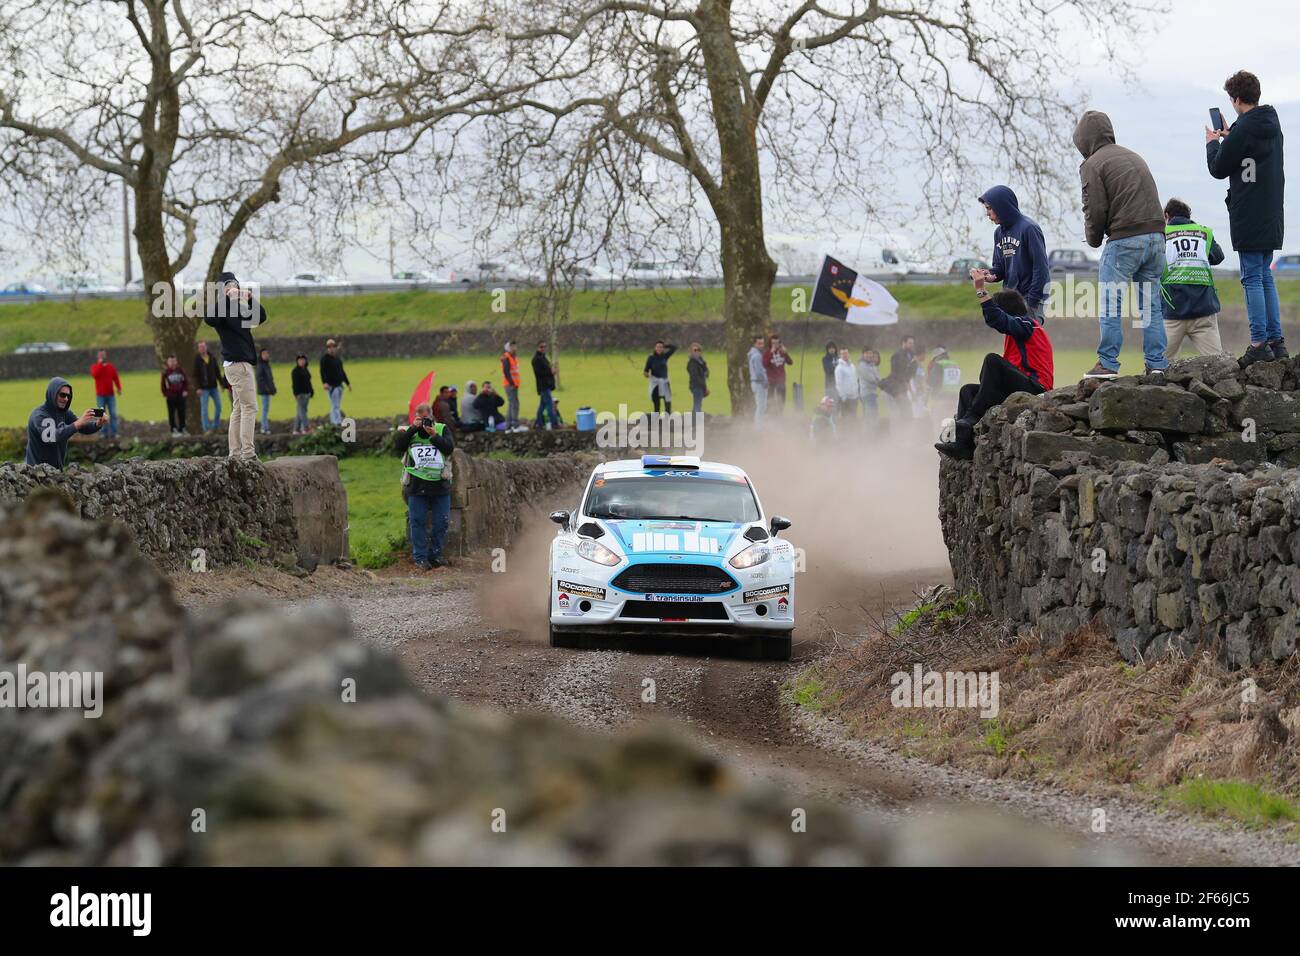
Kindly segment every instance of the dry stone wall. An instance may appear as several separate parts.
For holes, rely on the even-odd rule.
[[[1295,653],[1300,600],[1300,377],[1294,362],[1271,362],[1240,370],[1232,358],[1225,356],[1175,362],[1164,381],[1147,376],[1084,382],[1038,396],[1016,395],[987,414],[977,429],[974,461],[942,461],[940,475],[940,517],[958,589],[979,592],[996,612],[1038,630],[1051,643],[1092,622],[1109,629],[1127,659],[1210,648],[1231,665],[1285,658]]]

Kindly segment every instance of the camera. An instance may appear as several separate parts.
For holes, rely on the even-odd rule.
[[[93,409],[93,413],[94,417],[99,418],[104,417],[106,411],[105,408],[97,407]]]
[[[431,418],[422,418],[420,421],[421,426],[425,428],[432,428],[436,422]]]

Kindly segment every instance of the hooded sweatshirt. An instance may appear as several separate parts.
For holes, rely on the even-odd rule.
[[[1101,247],[1104,238],[1119,239],[1164,232],[1163,210],[1155,182],[1146,163],[1137,153],[1116,144],[1112,123],[1104,112],[1088,110],[1080,119],[1073,133],[1073,140],[1084,159],[1080,171],[1086,239],[1091,247]]]
[[[1043,233],[1035,222],[1020,212],[1016,195],[1009,187],[997,184],[978,198],[991,208],[998,217],[999,223],[995,231],[991,270],[994,274],[994,281],[1003,283],[1005,289],[1017,289],[1031,308],[1037,309],[1045,301],[1050,280],[1050,272]]]
[[[223,293],[218,301],[214,303],[202,320],[216,330],[221,342],[223,361],[233,363],[245,363],[256,366],[258,359],[258,352],[250,328],[261,326],[266,320],[265,310],[255,298],[246,304],[239,300],[231,301]],[[219,280],[222,287],[232,284],[238,287],[238,282],[233,272],[222,272]]]
[[[1241,115],[1231,127],[1227,138],[1207,144],[1207,165],[1212,177],[1230,180],[1227,198],[1232,246],[1236,251],[1272,251],[1282,248],[1284,235],[1284,189],[1283,136],[1279,119],[1273,106],[1259,105]]]
[[[88,424],[79,429],[74,426],[78,416],[71,411],[72,403],[70,399],[68,409],[58,409],[55,399],[59,390],[66,386],[71,390],[71,385],[65,378],[53,377],[47,385],[44,403],[33,410],[29,418],[27,430],[27,444],[25,461],[28,465],[45,464],[61,470],[64,466],[68,441],[74,433],[91,434],[98,430],[99,424]]]

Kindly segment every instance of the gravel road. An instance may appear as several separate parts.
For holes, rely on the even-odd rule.
[[[670,656],[655,650],[580,651],[549,648],[542,637],[492,622],[502,598],[497,582],[485,593],[486,569],[470,565],[421,577],[323,569],[305,580],[270,571],[186,577],[177,582],[181,603],[201,607],[232,596],[263,596],[292,609],[320,599],[337,603],[363,639],[398,653],[412,677],[433,694],[509,711],[544,711],[597,731],[608,731],[639,721],[666,720],[746,774],[776,783],[796,796],[818,797],[907,819],[953,802],[981,804],[1060,830],[1104,863],[1300,865],[1300,846],[1259,832],[1219,826],[1171,811],[1160,812],[1137,800],[1097,799],[1022,781],[990,779],[967,771],[935,765],[847,737],[840,726],[784,702],[780,688],[817,649],[798,643],[793,664],[699,656],[694,648],[678,645]],[[878,577],[873,590],[882,606],[908,604],[919,587],[945,578],[943,569]],[[1105,813],[1105,833],[1092,832],[1098,809]]]

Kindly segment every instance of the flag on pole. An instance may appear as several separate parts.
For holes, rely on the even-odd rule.
[[[824,256],[814,291],[810,312],[861,325],[891,325],[898,323],[898,303],[884,286],[859,274],[830,256]]]
[[[408,406],[408,423],[415,424],[415,410],[418,404],[427,403],[432,405],[437,396],[432,385],[436,376],[436,371],[431,371],[420,380],[412,394]]]

